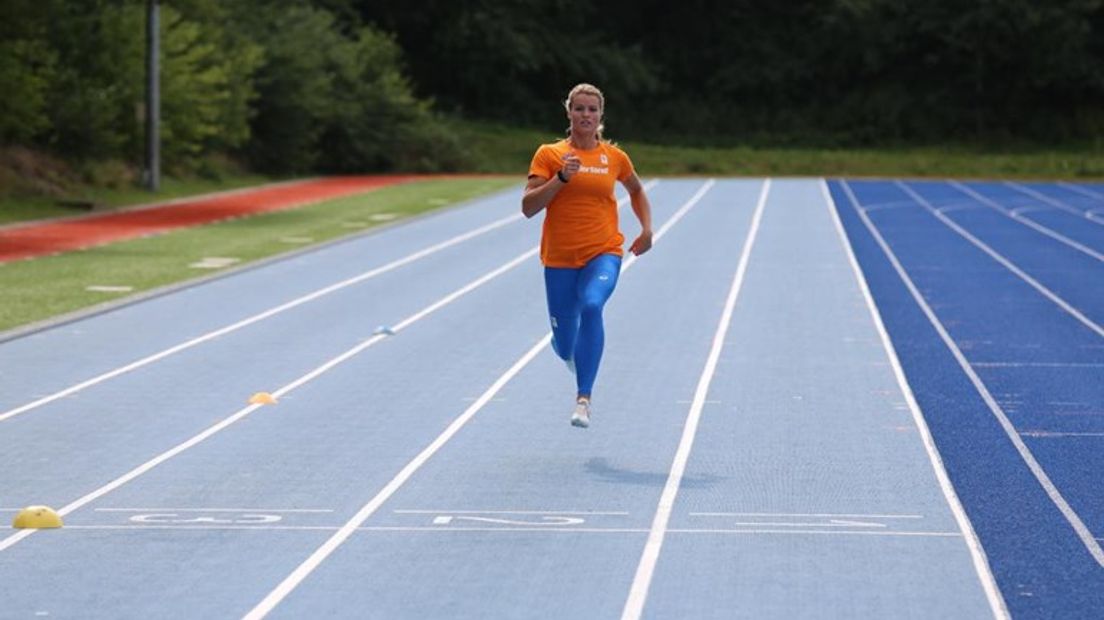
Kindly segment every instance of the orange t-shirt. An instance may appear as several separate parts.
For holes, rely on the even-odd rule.
[[[614,182],[628,180],[634,172],[633,165],[626,153],[614,145],[602,142],[594,149],[584,150],[573,148],[566,139],[555,143],[541,145],[535,153],[530,166],[529,175],[551,179],[563,166],[563,156],[572,151],[580,158],[581,167],[568,183],[563,186],[548,205],[543,225],[541,245],[541,261],[547,267],[580,268],[597,255],[607,253],[621,256],[624,237],[618,227],[617,201],[614,196]]]

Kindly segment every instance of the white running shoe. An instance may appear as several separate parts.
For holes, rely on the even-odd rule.
[[[582,428],[588,428],[590,421],[590,406],[589,401],[581,400],[577,402],[571,417],[571,425]]]

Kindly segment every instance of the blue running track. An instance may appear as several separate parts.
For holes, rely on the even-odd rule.
[[[831,183],[832,193],[918,402],[925,415],[950,476],[984,548],[1008,606],[1015,618],[1100,618],[1104,612],[1104,556],[1099,548],[1104,525],[1104,495],[1100,491],[1104,462],[1104,260],[1104,226],[1087,217],[1091,207],[1064,186],[1019,186],[1010,183],[862,182],[837,181]]]
[[[649,182],[657,234],[652,252],[628,259],[606,313],[606,349],[595,390],[591,429],[570,427],[574,379],[549,349],[536,221],[520,217],[520,187],[265,265],[0,342],[0,517],[32,504],[52,505],[66,520],[62,529],[0,531],[0,618],[821,618],[1090,618],[1104,611],[1104,493],[1104,187],[1088,184],[912,182],[803,179],[662,179]],[[275,405],[249,404],[251,394],[274,393]],[[630,241],[636,224],[626,205],[621,220]]]

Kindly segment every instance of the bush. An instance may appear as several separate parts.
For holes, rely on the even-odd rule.
[[[339,32],[330,13],[314,9],[297,8],[273,15],[271,21],[255,26],[268,54],[257,78],[260,95],[253,125],[254,138],[248,151],[253,164],[270,173],[300,173],[312,171],[346,173],[395,170],[429,171],[455,169],[464,163],[456,140],[432,114],[430,102],[415,98],[411,85],[402,72],[402,53],[392,37],[372,28],[360,28],[348,37]]]
[[[59,197],[67,195],[80,181],[79,175],[65,162],[57,158],[22,147],[9,147],[0,149],[0,197],[27,196],[40,196]]]

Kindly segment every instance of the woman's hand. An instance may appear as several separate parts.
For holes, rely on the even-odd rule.
[[[630,196],[632,208],[640,223],[642,231],[630,247],[630,251],[638,256],[648,251],[652,246],[651,209],[650,204],[640,180],[635,172],[628,178],[622,182]]]
[[[573,152],[568,152],[563,157],[564,164],[561,171],[566,179],[570,180],[579,170],[581,166],[581,161],[577,155]]]
[[[652,230],[644,230],[634,241],[629,250],[634,254],[638,256],[648,251],[652,246]]]

